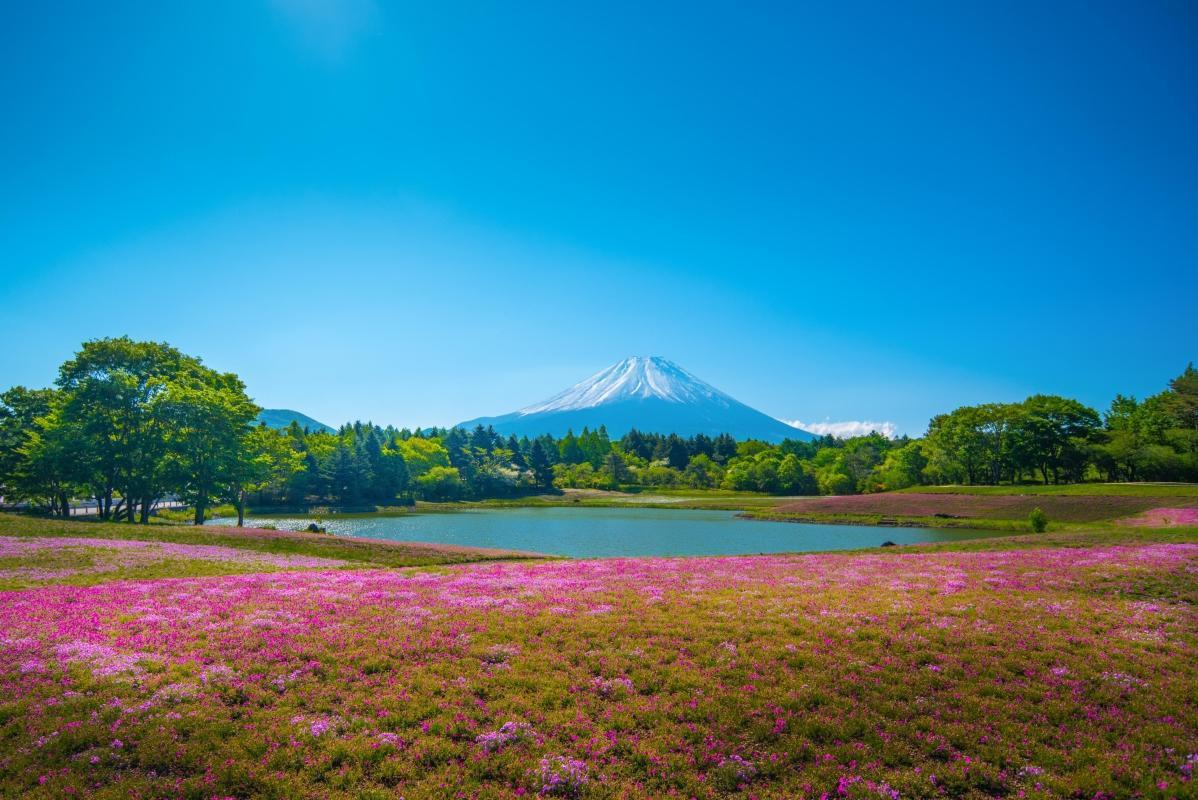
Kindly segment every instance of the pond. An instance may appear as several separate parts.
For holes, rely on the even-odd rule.
[[[671,556],[727,555],[852,549],[877,546],[888,540],[901,544],[969,539],[997,535],[988,531],[809,524],[738,519],[732,511],[630,508],[574,508],[553,507],[475,510],[440,513],[416,513],[394,516],[353,516],[324,518],[320,522],[331,534],[527,551],[572,557]],[[280,529],[301,530],[316,518],[292,516],[275,518],[255,517],[249,524],[272,524]],[[209,524],[234,525],[236,519],[214,519]]]

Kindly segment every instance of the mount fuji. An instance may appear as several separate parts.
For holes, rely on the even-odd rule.
[[[774,442],[789,439],[810,440],[813,435],[747,406],[664,358],[652,356],[626,358],[547,400],[501,416],[479,418],[460,423],[459,427],[492,426],[498,433],[533,436],[548,434],[558,437],[571,430],[578,434],[583,427],[596,428],[604,424],[610,436],[617,438],[634,428],[642,432],[675,433],[687,437],[701,433],[712,437],[726,432],[738,439],[750,438]]]

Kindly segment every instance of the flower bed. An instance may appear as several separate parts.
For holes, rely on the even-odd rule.
[[[1127,496],[1104,496],[955,494],[902,492],[803,499],[781,504],[771,511],[779,514],[800,515],[806,514],[829,515],[861,514],[868,515],[927,517],[946,515],[964,518],[1025,520],[1033,508],[1041,508],[1052,521],[1089,522],[1114,519],[1139,513],[1154,507],[1169,504],[1179,506],[1198,505],[1198,500],[1179,498],[1162,498]]]
[[[74,537],[20,537],[0,536],[0,579],[21,584],[60,580],[67,578],[136,571],[168,562],[213,562],[234,571],[253,571],[279,569],[337,568],[346,565],[344,560],[296,555],[276,554],[223,546],[132,540]]]
[[[241,797],[406,798],[554,796],[608,798],[713,797],[1175,797],[1189,793],[1198,751],[1198,544],[1077,549],[485,564],[419,572],[334,570],[44,587],[0,594],[0,795],[32,797]]]

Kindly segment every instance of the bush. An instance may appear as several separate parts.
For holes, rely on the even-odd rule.
[[[1033,531],[1040,534],[1046,530],[1048,522],[1047,516],[1043,510],[1036,506],[1029,514],[1028,520]]]

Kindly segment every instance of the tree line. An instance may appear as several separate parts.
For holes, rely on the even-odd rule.
[[[570,488],[622,489],[636,487],[722,489],[793,495],[865,493],[936,484],[1056,483],[1095,480],[1198,480],[1198,372],[1191,365],[1161,392],[1142,401],[1119,395],[1103,415],[1068,397],[1037,395],[1020,402],[962,407],[932,419],[924,438],[865,436],[771,443],[720,436],[664,434],[634,431],[613,440],[603,426],[557,437],[503,437],[489,427],[400,429],[355,421],[333,432],[305,430],[295,423],[280,431],[255,423],[258,411],[237,375],[215,371],[164,343],[138,342],[125,337],[91,341],[61,367],[52,389],[15,387],[0,395],[0,493],[7,501],[24,500],[64,517],[80,499],[94,500],[99,518],[146,522],[161,499],[175,496],[192,506],[197,525],[215,504],[232,503],[241,522],[246,507],[370,506],[512,497]]]

